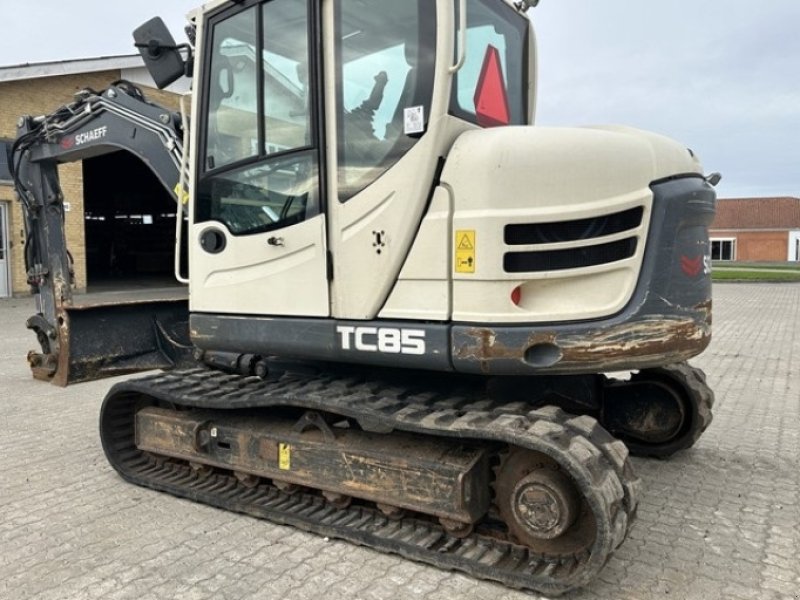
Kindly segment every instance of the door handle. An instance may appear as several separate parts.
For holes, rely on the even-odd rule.
[[[268,237],[267,243],[272,246],[284,246],[284,239],[281,237],[277,237],[273,236],[269,238]]]

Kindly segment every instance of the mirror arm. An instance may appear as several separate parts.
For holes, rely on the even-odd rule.
[[[173,45],[162,44],[157,40],[151,40],[147,43],[134,43],[135,48],[143,48],[147,49],[148,55],[153,59],[157,59],[161,54],[161,50],[186,50],[187,54],[185,61],[184,75],[192,78],[194,66],[194,58],[192,45],[188,43]]]

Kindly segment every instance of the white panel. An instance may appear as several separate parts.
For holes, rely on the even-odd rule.
[[[402,280],[397,282],[387,303],[379,314],[380,318],[393,319],[416,319],[442,321],[447,320],[449,316],[449,283],[445,281],[415,280]]]
[[[448,281],[450,272],[450,255],[449,250],[450,228],[450,219],[452,214],[451,199],[447,190],[442,187],[436,187],[428,212],[423,220],[406,261],[400,274],[400,279],[439,280]]]
[[[624,307],[636,282],[638,270],[635,266],[635,261],[627,261],[627,266],[600,273],[593,273],[587,269],[576,270],[568,276],[525,281],[521,280],[495,281],[472,281],[456,280],[453,284],[454,307],[452,320],[470,322],[546,322],[596,318],[615,313]],[[519,305],[515,305],[510,298],[516,287],[521,287]]]
[[[235,237],[219,222],[195,223],[191,229],[190,243],[192,250],[190,296],[191,311],[246,314],[314,316],[329,316],[329,309],[325,238],[325,219],[322,214],[306,221],[280,230],[254,235]],[[198,239],[206,228],[216,228],[225,232],[228,246],[219,254],[209,254],[200,248]],[[272,237],[281,237],[284,245],[274,246],[266,241]]]
[[[428,212],[423,220],[414,243],[401,272],[400,277],[384,307],[379,314],[380,318],[407,319],[448,320],[450,316],[450,296],[451,292],[449,280],[450,266],[449,246],[451,205],[449,193],[441,186],[435,190]]]
[[[651,213],[653,181],[675,174],[703,173],[698,160],[684,146],[668,138],[629,128],[564,128],[506,127],[465,133],[455,143],[442,174],[442,183],[452,189],[454,204],[452,249],[455,253],[459,231],[470,236],[469,267],[453,272],[453,320],[476,322],[546,322],[556,320],[579,320],[610,315],[622,309],[632,296],[643,259]],[[638,207],[643,210],[640,224],[625,231],[583,240],[522,245],[505,243],[504,229],[509,224],[539,224],[597,218]],[[508,252],[554,251],[616,242],[633,236],[638,239],[633,257],[583,268],[528,272],[506,272],[503,263]],[[522,297],[516,306],[510,295],[518,286]]]

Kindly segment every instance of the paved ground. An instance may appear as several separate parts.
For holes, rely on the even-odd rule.
[[[98,442],[96,421],[100,402],[111,382],[84,384],[63,390],[30,379],[23,355],[35,342],[23,323],[32,306],[29,300],[0,301],[0,506],[0,599],[245,599],[476,599],[510,600],[536,597],[377,553],[177,499],[125,484],[107,465]],[[722,284],[715,288],[715,338],[711,348],[694,363],[705,369],[717,395],[714,423],[695,448],[668,462],[635,460],[645,488],[636,529],[591,587],[570,596],[570,600],[675,598],[682,599],[799,599],[800,588],[800,284]]]

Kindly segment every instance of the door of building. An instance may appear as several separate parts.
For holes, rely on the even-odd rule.
[[[789,252],[788,261],[800,261],[800,231],[792,231],[789,235]]]
[[[7,203],[0,201],[0,298],[7,297],[10,295],[9,268],[8,234],[8,216]]]

